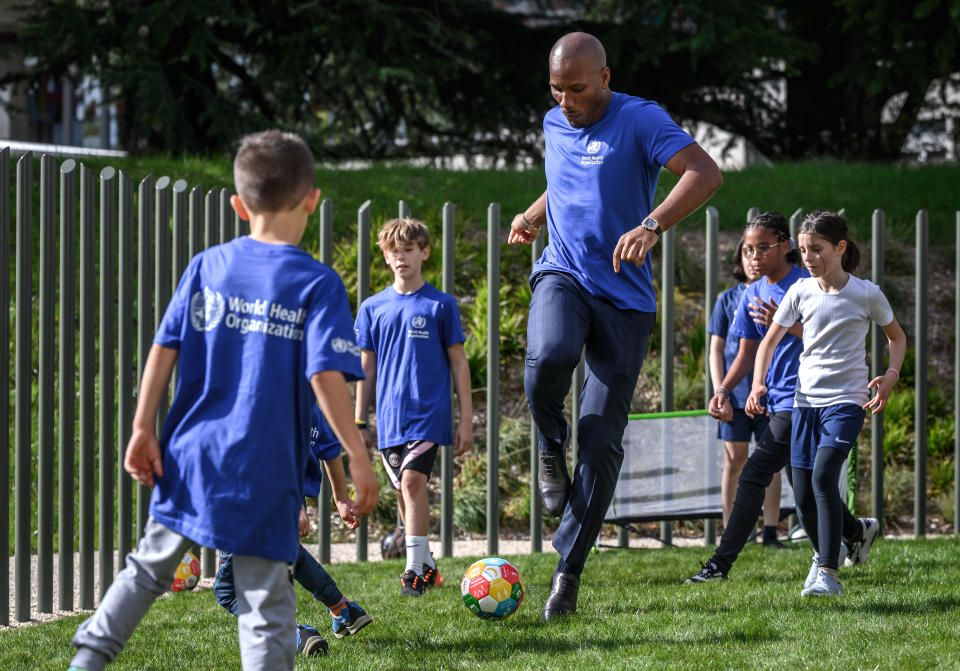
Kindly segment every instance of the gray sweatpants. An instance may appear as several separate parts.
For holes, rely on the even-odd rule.
[[[155,599],[168,590],[181,557],[191,544],[190,540],[160,524],[150,517],[136,552],[127,555],[126,568],[118,574],[94,614],[80,626],[71,642],[78,651],[70,664],[89,671],[100,671],[117,656],[132,633]],[[295,597],[292,582],[292,568],[290,564],[256,557],[233,555],[234,571],[238,602],[238,624],[241,659],[244,671],[293,670],[296,652]]]

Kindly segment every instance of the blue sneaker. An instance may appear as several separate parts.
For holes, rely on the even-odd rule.
[[[328,643],[313,626],[297,624],[297,652],[305,657],[326,655],[328,652]]]
[[[332,627],[334,635],[338,638],[344,638],[358,632],[373,620],[359,605],[344,598],[344,604],[338,609],[329,609],[332,620]]]

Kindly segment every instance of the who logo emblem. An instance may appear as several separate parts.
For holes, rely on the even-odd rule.
[[[602,144],[599,140],[595,140],[588,143],[587,148],[587,152],[590,154],[595,154],[599,152],[601,148]]]
[[[411,323],[414,329],[423,329],[426,325],[426,318],[421,315],[413,317]]]
[[[209,331],[217,327],[224,316],[225,304],[223,297],[220,293],[212,290],[207,286],[202,291],[198,291],[191,297],[190,306],[190,318],[192,327],[198,331]]]

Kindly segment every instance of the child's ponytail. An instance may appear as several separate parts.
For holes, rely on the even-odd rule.
[[[821,237],[829,241],[835,246],[843,241],[847,244],[841,260],[841,265],[844,271],[853,272],[859,266],[860,258],[860,252],[855,242],[850,238],[846,221],[842,216],[835,212],[823,210],[817,210],[810,213],[805,217],[798,230],[798,235],[802,233]]]

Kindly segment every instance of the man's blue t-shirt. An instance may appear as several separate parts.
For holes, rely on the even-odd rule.
[[[622,234],[637,227],[651,213],[660,169],[679,151],[695,141],[655,102],[614,92],[601,118],[589,127],[573,128],[556,105],[544,116],[545,162],[549,243],[533,270],[558,270],[571,275],[592,295],[605,298],[619,308],[656,312],[656,299],[652,283],[649,255],[640,269],[631,263],[621,264],[619,273],[614,272],[612,264],[614,248]]]
[[[341,452],[341,445],[327,422],[319,406],[315,405],[311,417],[311,425],[308,437],[310,452],[307,458],[306,472],[304,484],[304,496],[317,497],[320,493],[323,469],[321,462],[337,458]]]
[[[354,340],[346,291],[338,275],[295,246],[265,244],[244,236],[200,253],[191,260],[168,307],[153,342],[180,352],[177,389],[161,436],[164,476],[157,479],[149,512],[159,522],[197,543],[232,553],[288,562],[296,560],[298,543],[298,523],[308,451],[304,443],[315,401],[308,379],[317,372],[338,370],[349,380],[362,377],[359,350]]]
[[[728,371],[739,350],[739,338],[730,336],[729,330],[747,284],[741,283],[722,292],[717,299],[706,332],[725,339],[723,354],[725,363],[724,371]],[[733,407],[744,409],[752,384],[752,370],[747,376],[730,391],[730,397]]]
[[[766,376],[768,411],[773,412],[793,409],[800,355],[803,349],[801,340],[787,332],[774,351],[770,367]],[[771,298],[779,306],[788,288],[800,278],[809,277],[809,272],[794,265],[785,277],[773,285],[764,277],[748,286],[743,293],[733,321],[728,332],[734,338],[746,338],[760,341],[769,329],[755,323],[750,315],[749,302],[759,303],[759,298],[768,303]],[[752,387],[752,375],[749,381]]]
[[[376,422],[379,450],[422,439],[444,446],[452,443],[452,413],[448,348],[465,340],[455,299],[426,283],[418,290],[410,294],[400,294],[391,286],[364,301],[359,308],[355,326],[358,346],[375,353],[377,362],[376,399]]]

